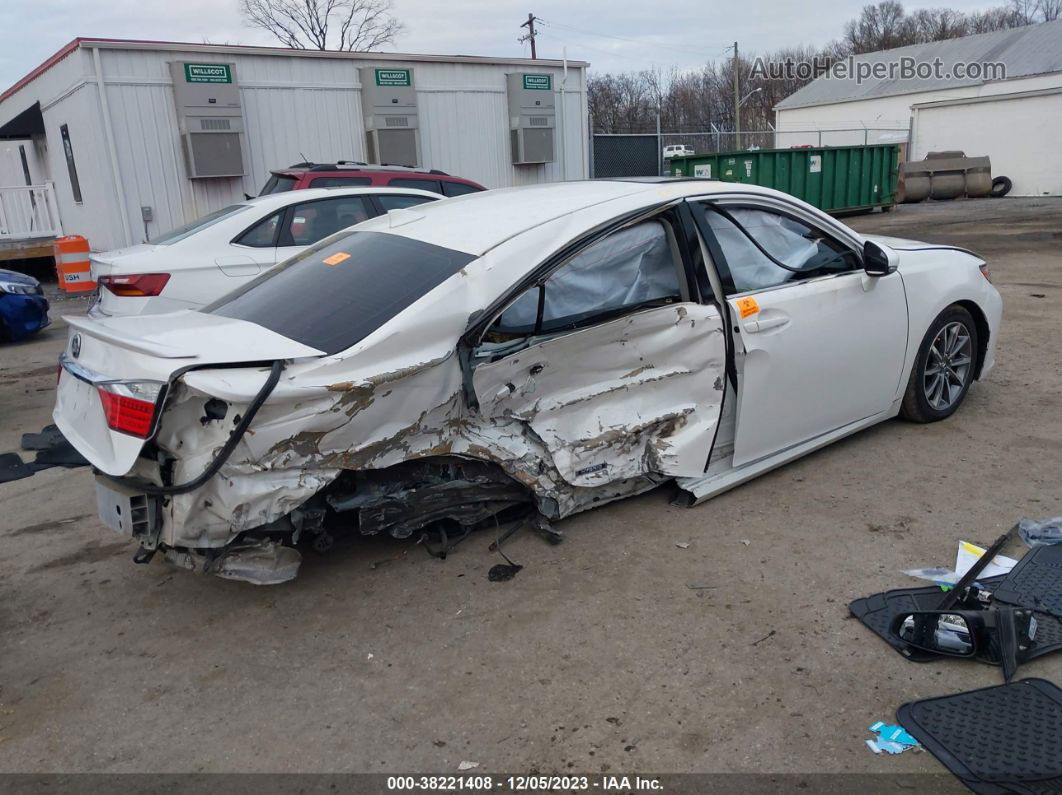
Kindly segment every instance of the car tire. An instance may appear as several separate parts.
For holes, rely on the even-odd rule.
[[[994,198],[1001,198],[1006,196],[1012,188],[1012,182],[1007,176],[1001,176],[993,179],[990,189],[990,195]]]
[[[943,420],[955,412],[964,399],[976,372],[978,345],[977,327],[969,311],[958,305],[952,305],[943,311],[929,327],[918,350],[901,407],[900,415],[909,421],[927,423]]]

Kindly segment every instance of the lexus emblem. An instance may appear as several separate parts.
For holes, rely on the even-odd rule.
[[[72,338],[71,343],[71,353],[74,358],[78,358],[81,351],[81,335],[76,333]]]

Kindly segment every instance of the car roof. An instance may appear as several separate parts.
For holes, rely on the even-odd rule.
[[[323,173],[336,172],[340,173],[357,172],[375,172],[391,174],[421,174],[460,180],[464,178],[455,177],[441,170],[394,164],[371,164],[358,161],[340,161],[332,164],[319,164],[307,162],[296,164],[285,169],[272,170],[272,174],[300,175],[306,173]]]
[[[342,187],[312,188],[264,195],[245,200],[242,204],[262,209],[272,209],[321,198],[340,196],[375,195],[416,195],[439,199],[443,198],[440,194],[416,188],[394,187],[387,186],[379,187]]]
[[[719,192],[741,192],[777,195],[776,191],[756,186],[697,178],[648,177],[623,179],[576,181],[497,189],[448,199],[444,201],[392,212],[359,225],[360,230],[385,231],[451,249],[479,256],[509,239],[540,225],[603,203],[626,199],[622,207],[618,207],[616,215],[684,197]]]

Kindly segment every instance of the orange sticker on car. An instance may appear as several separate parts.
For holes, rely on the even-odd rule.
[[[756,300],[752,297],[743,297],[736,300],[736,305],[739,311],[741,318],[745,318],[758,313],[760,309]]]
[[[348,253],[344,252],[339,252],[324,259],[323,263],[329,266],[335,266],[348,259],[352,256]]]

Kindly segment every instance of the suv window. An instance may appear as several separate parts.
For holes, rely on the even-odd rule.
[[[472,255],[387,233],[357,231],[304,251],[200,311],[248,321],[329,354],[339,353],[360,341],[475,259]]]
[[[443,193],[439,180],[408,178],[396,177],[388,181],[387,185],[390,187],[395,187],[412,188],[425,190],[440,194]]]
[[[376,195],[375,197],[385,213],[394,209],[406,208],[437,200],[426,196],[398,194],[393,195]]]
[[[794,270],[779,267],[766,256],[729,220],[717,212],[704,208],[706,219],[722,251],[729,274],[729,283],[724,286],[728,294],[766,288],[819,276],[856,270],[860,267],[859,259],[850,249],[826,236],[822,231],[794,218],[767,210],[744,208],[726,208],[735,220],[773,257]]]
[[[233,243],[251,247],[271,247],[276,245],[276,236],[281,217],[285,211],[281,210],[260,221],[234,240]]]
[[[345,196],[296,204],[291,208],[288,220],[281,232],[279,246],[301,246],[310,245],[335,232],[368,219],[376,214],[366,199],[360,196]]]
[[[647,221],[620,230],[582,250],[541,284],[526,291],[503,312],[488,332],[498,342],[498,335],[507,337],[546,333],[590,325],[648,305],[672,303],[682,301],[678,265],[674,259],[667,231],[662,221]]]
[[[442,187],[444,195],[448,197],[453,197],[482,191],[482,189],[468,184],[457,182],[442,181]]]
[[[289,191],[294,189],[298,179],[292,176],[274,174],[269,178],[260,192],[260,196]]]
[[[317,188],[338,187],[369,186],[373,183],[371,177],[363,177],[331,176],[329,177],[318,177],[313,179],[310,187]]]

